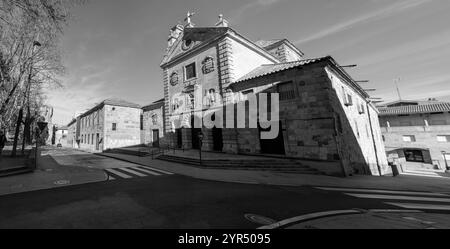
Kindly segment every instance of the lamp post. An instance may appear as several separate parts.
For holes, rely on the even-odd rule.
[[[204,136],[203,133],[201,133],[198,135],[199,139],[199,152],[200,166],[202,166],[202,148],[203,140]]]
[[[447,157],[447,152],[445,151],[440,152],[443,154],[444,161],[445,163],[447,173],[448,172],[450,171],[450,168],[448,164]]]
[[[37,169],[38,163],[38,159],[39,141],[40,137],[45,128],[47,127],[48,123],[46,122],[37,122],[37,126],[35,130],[36,136],[36,140],[35,157],[35,169]]]

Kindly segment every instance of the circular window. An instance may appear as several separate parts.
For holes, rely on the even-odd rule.
[[[195,43],[190,39],[188,39],[184,41],[183,44],[183,49],[186,50],[190,49],[193,45]]]

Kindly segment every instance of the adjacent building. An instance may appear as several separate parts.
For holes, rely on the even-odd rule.
[[[111,149],[139,145],[141,144],[141,108],[139,105],[118,99],[108,99],[97,105],[93,108],[79,116],[76,121],[69,126],[72,135],[75,134],[75,142],[78,148],[90,151],[99,152]]]
[[[71,147],[72,145],[69,141],[68,131],[68,127],[67,126],[64,126],[60,127],[56,127],[55,132],[55,145],[60,145],[63,147]]]
[[[155,148],[160,147],[160,141],[164,136],[164,99],[161,99],[149,105],[142,108],[141,123],[141,143],[148,146],[155,147]]]
[[[332,57],[306,59],[302,51],[286,39],[252,41],[228,26],[227,21],[220,17],[218,23],[211,27],[195,27],[190,21],[185,25],[178,25],[172,28],[166,52],[161,65],[163,71],[164,95],[164,143],[188,149],[201,149],[207,151],[275,156],[332,162],[329,167],[319,169],[329,174],[338,175],[367,174],[380,175],[390,173],[382,139],[377,109],[369,100],[369,96]],[[254,97],[262,93],[279,94],[280,120],[275,122],[280,128],[277,138],[268,140],[260,138],[267,125],[274,125],[272,121],[258,123],[259,128],[241,127],[229,127],[245,120],[248,126],[250,115],[260,116],[264,114],[248,107]],[[240,116],[235,112],[233,121],[227,120],[228,116],[218,111],[210,114],[209,110],[225,106],[236,110],[242,105],[246,111],[244,116]],[[211,129],[196,125],[203,122],[196,117],[203,117],[205,113],[217,125]]]
[[[380,122],[388,156],[391,161],[397,161],[402,165],[404,170],[413,169],[436,169],[445,170],[450,163],[450,103],[428,100],[430,101],[399,101],[387,104],[379,108],[380,112]]]

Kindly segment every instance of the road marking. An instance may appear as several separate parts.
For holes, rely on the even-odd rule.
[[[130,169],[128,168],[120,168],[120,170],[124,171],[137,176],[141,177],[145,177],[148,176],[144,174]]]
[[[345,194],[353,197],[371,199],[375,199],[394,200],[401,200],[416,201],[435,202],[450,202],[450,199],[438,198],[423,197],[411,196],[401,196],[385,195],[381,195],[361,194],[357,194],[345,193]]]
[[[108,180],[110,181],[112,181],[117,180],[115,178],[108,175]]]
[[[144,168],[149,170],[158,172],[164,174],[170,175],[174,175],[175,174],[167,171],[166,171],[153,168],[146,166],[139,166],[140,168]]]
[[[309,214],[292,218],[288,219],[275,223],[271,225],[265,226],[258,228],[259,229],[277,229],[291,224],[304,222],[307,221],[311,220],[324,218],[332,216],[345,215],[356,214],[360,214],[363,212],[356,210],[339,210],[337,211],[332,211],[324,212]]]
[[[388,194],[394,194],[413,195],[433,196],[435,196],[448,197],[449,195],[444,194],[440,193],[420,192],[402,191],[398,191],[378,190],[362,189],[342,188],[324,188],[318,187],[320,188],[315,188],[317,189],[329,191],[334,191],[353,192],[373,193]]]
[[[123,178],[128,179],[133,178],[130,176],[125,174],[113,169],[106,169],[106,171],[113,174]]]
[[[130,168],[137,171],[141,171],[155,176],[159,176],[162,175],[155,172],[144,169],[137,167],[133,168]]]
[[[410,176],[418,176],[423,177],[438,178],[448,178],[448,176],[432,175],[427,174],[415,173],[401,173],[401,175]]]
[[[448,211],[450,210],[450,206],[446,205],[435,205],[427,204],[409,203],[385,203],[387,204],[403,208],[409,209],[413,209],[432,210],[443,210]]]

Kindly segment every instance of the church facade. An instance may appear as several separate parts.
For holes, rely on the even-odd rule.
[[[333,166],[318,169],[330,175],[348,175],[357,174],[382,175],[390,173],[387,164],[387,160],[378,119],[378,111],[370,101],[370,97],[331,56],[306,60],[302,51],[286,39],[252,41],[228,26],[228,22],[221,15],[217,24],[211,27],[197,27],[191,22],[188,14],[187,24],[173,27],[168,42],[168,47],[161,64],[164,86],[164,135],[161,142],[179,148],[240,154],[260,155],[319,161],[334,162]],[[272,129],[276,131],[274,136],[268,139],[263,136]]]

